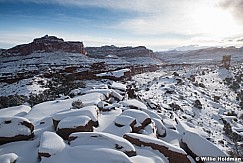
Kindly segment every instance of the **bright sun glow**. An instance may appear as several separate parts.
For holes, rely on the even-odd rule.
[[[228,11],[221,9],[211,5],[211,6],[207,4],[203,4],[201,5],[197,5],[201,7],[199,8],[195,8],[195,9],[192,13],[192,19],[193,17],[195,31],[199,31],[202,34],[210,35],[212,37],[219,38],[228,37],[236,34],[240,32],[241,30],[240,26],[239,26]]]

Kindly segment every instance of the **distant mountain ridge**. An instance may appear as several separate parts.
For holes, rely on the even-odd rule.
[[[145,57],[156,58],[156,56],[152,50],[148,49],[144,46],[130,47],[132,46],[122,47],[117,47],[113,45],[109,46],[108,45],[99,47],[84,47],[84,46],[83,42],[79,41],[64,41],[64,39],[56,37],[57,36],[50,36],[46,35],[40,38],[35,38],[32,43],[18,45],[9,49],[0,49],[0,52],[1,56],[24,56],[29,55],[33,53],[45,53],[58,52],[56,51],[67,53],[75,53],[84,54],[92,58],[114,58],[125,57],[130,58],[141,57]]]
[[[226,48],[220,47],[213,47],[195,50],[183,51],[177,51],[177,50],[158,52],[157,51],[156,56],[162,60],[167,62],[180,63],[193,63],[201,61],[200,62],[200,63],[205,62],[219,62],[222,60],[222,56],[225,55],[231,55],[232,57],[232,61],[235,62],[242,61],[243,59],[243,47],[237,48],[233,46],[229,46],[231,47],[224,47]]]
[[[182,46],[170,49],[168,50],[170,51],[175,50],[179,51],[183,51],[196,50],[209,48],[209,46],[200,46],[196,44],[194,45]]]
[[[117,57],[132,57],[130,58],[137,57],[149,57],[154,58],[156,57],[152,50],[148,49],[144,46],[132,47],[129,46],[125,47],[117,47],[113,45],[109,46],[105,45],[107,46],[97,47],[86,47],[86,51],[87,51],[89,57],[92,57],[97,58],[95,57],[101,58],[110,57],[108,56]]]
[[[84,47],[83,42],[77,41],[65,41],[61,38],[57,38],[56,36],[50,36],[46,35],[43,37],[34,39],[33,42],[32,42],[28,44],[24,44],[18,45],[12,48],[6,50],[2,52],[2,55],[5,56],[24,55],[28,55],[35,52],[51,52],[60,51],[72,53],[77,53],[84,54],[86,53]]]

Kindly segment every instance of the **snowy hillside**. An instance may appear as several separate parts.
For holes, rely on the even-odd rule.
[[[131,81],[121,83],[108,80],[87,81],[86,87],[72,91],[73,97],[65,97],[40,103],[31,107],[27,104],[19,106],[0,109],[0,162],[6,163],[19,162],[29,163],[82,162],[99,162],[106,163],[110,162],[157,163],[187,163],[199,161],[212,162],[233,162],[241,162],[243,147],[243,119],[242,96],[242,64],[238,64],[227,70],[216,66],[190,67],[175,71],[165,70],[140,74],[133,76]]]
[[[167,115],[176,119],[172,124],[170,121],[169,125],[176,130],[182,131],[186,129],[190,126],[190,130],[200,135],[217,146],[218,148],[226,153],[233,150],[234,151],[242,156],[242,145],[243,135],[242,131],[243,125],[243,112],[242,97],[242,72],[243,64],[236,66],[231,72],[223,68],[201,67],[193,67],[175,72],[174,71],[168,72],[145,73],[134,77],[139,96],[149,105],[153,108],[163,108],[160,114]],[[164,139],[174,144],[180,144],[179,140],[180,134],[175,137],[173,132],[172,135]],[[178,129],[174,124],[178,124],[178,120],[186,124],[186,128],[183,123]],[[199,153],[202,155],[209,155],[210,151],[208,154],[204,153]],[[190,136],[188,141],[191,141]]]
[[[173,51],[154,54],[153,52],[145,47],[125,47],[121,48],[113,46],[91,47],[86,51],[81,42],[65,42],[61,39],[49,35],[35,40],[29,44],[20,45],[6,51],[0,57],[0,163],[53,163],[66,162],[77,163],[81,162],[90,163],[112,163],[116,162],[127,163],[179,163],[212,162],[243,162],[243,63],[242,48],[211,48],[192,51]],[[221,64],[222,56],[226,54],[231,54],[231,66],[224,68],[225,64]],[[57,50],[60,43],[65,45],[62,50]]]

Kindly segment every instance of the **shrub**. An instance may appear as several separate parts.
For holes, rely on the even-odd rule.
[[[236,111],[229,111],[229,113],[228,111],[226,115],[229,116],[236,116],[238,115],[234,112]]]
[[[202,105],[200,101],[201,100],[195,100],[194,103],[194,107],[199,108],[197,109],[202,109]]]
[[[84,107],[84,106],[81,100],[79,98],[77,101],[73,101],[72,104],[71,110],[72,109],[79,109],[83,107]]]

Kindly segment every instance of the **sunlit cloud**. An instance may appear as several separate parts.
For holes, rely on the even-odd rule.
[[[221,4],[220,2],[220,7],[222,7],[222,8],[227,10],[231,12],[235,18],[237,20],[243,24],[243,18],[242,20],[243,10],[243,0],[222,0]]]
[[[36,27],[38,32],[32,32],[30,37],[28,34],[23,37],[18,37],[16,32],[16,37],[12,39],[7,39],[13,37],[5,35],[0,39],[0,43],[5,41],[15,44],[26,41],[35,37],[39,37],[45,34],[56,35],[68,40],[78,40],[83,41],[88,46],[97,46],[113,44],[120,46],[130,46],[144,45],[156,50],[169,48],[179,46],[189,45],[210,46],[220,46],[233,45],[242,46],[243,42],[237,40],[241,40],[243,35],[243,19],[241,18],[243,14],[243,1],[241,0],[179,0],[131,0],[93,0],[91,1],[81,0],[0,0],[2,3],[6,2],[17,3],[50,4],[67,8],[71,6],[77,8],[81,11],[85,9],[93,8],[97,9],[101,8],[108,12],[116,14],[118,11],[120,15],[116,20],[116,15],[108,14],[98,18],[99,15],[90,12],[90,19],[81,15],[75,16],[68,14],[64,12],[56,13],[49,18],[48,15],[35,15],[37,20],[41,21],[46,19],[51,21],[53,28],[49,28],[48,25],[40,28]],[[123,13],[130,16],[122,16]],[[58,29],[54,27],[58,24]]]
[[[226,37],[237,34],[241,32],[243,28],[238,24],[234,20],[229,12],[218,7],[217,7],[216,3],[204,3],[207,1],[197,1],[193,3],[192,1],[177,1],[170,4],[172,8],[166,13],[153,13],[152,15],[148,15],[129,19],[123,21],[118,24],[121,28],[130,30],[137,34],[152,34],[174,33],[188,35],[203,35],[215,37]],[[175,6],[180,6],[180,11],[179,9]]]

